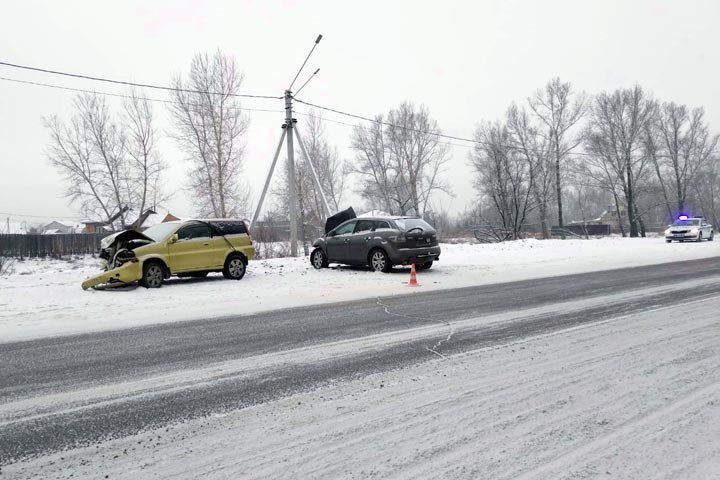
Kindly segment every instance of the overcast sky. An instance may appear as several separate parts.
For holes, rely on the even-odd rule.
[[[166,86],[174,74],[187,71],[193,53],[218,49],[235,56],[245,75],[245,93],[282,95],[319,33],[324,36],[308,65],[306,75],[319,66],[323,70],[300,95],[304,100],[366,116],[386,112],[406,99],[426,105],[445,133],[469,138],[478,121],[499,119],[512,101],[521,102],[555,75],[590,94],[638,83],[659,98],[704,107],[712,129],[720,130],[720,1],[577,1],[304,1],[166,1],[5,1],[0,16],[0,61]],[[63,198],[64,185],[44,154],[48,139],[41,117],[56,114],[66,119],[71,113],[73,92],[0,81],[0,217],[35,215],[49,218],[76,217],[81,214]],[[252,112],[248,135],[245,174],[257,196],[280,133],[284,113]],[[471,174],[467,164],[468,148],[452,147],[452,159],[444,176],[456,195],[439,199],[444,207],[456,212],[473,202]],[[175,214],[193,215],[192,201],[182,188],[186,164],[170,139],[161,141],[161,154],[171,167],[166,184],[168,189],[177,192],[167,207]],[[0,67],[0,76],[124,94],[124,89],[102,84]],[[328,122],[329,139],[347,158],[351,127]],[[282,100],[245,100],[245,107],[282,109]],[[161,104],[155,106],[160,127],[168,132],[172,127]],[[328,113],[326,119],[354,123],[351,119]],[[167,99],[166,95],[152,91],[147,95]],[[358,200],[349,194],[347,204]]]

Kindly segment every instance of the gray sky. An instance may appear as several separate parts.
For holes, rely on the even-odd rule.
[[[220,49],[235,56],[245,75],[245,93],[282,95],[319,32],[325,36],[308,64],[306,74],[320,66],[321,72],[299,96],[305,100],[369,117],[388,110],[406,99],[426,104],[445,133],[470,138],[476,122],[500,118],[512,100],[520,102],[555,75],[590,94],[638,83],[659,98],[704,107],[712,129],[720,129],[720,28],[720,2],[714,1],[367,1],[259,1],[255,2],[151,1],[18,1],[4,1],[0,18],[0,61],[166,86],[174,74],[186,71],[193,53]],[[0,212],[67,218],[80,215],[63,197],[63,185],[44,153],[48,138],[41,119],[52,114],[69,117],[74,93],[0,81]],[[246,175],[258,195],[280,133],[283,113],[253,112],[247,138]],[[441,203],[452,211],[461,210],[474,199],[466,148],[454,146],[445,179],[454,190],[455,198],[441,197]],[[175,214],[193,214],[192,202],[182,189],[185,163],[170,138],[160,143],[162,157],[172,166],[167,181],[168,189],[178,191],[168,205]],[[120,87],[11,69],[0,65],[0,76],[124,94]],[[347,158],[350,127],[328,122],[329,138]],[[282,109],[282,101],[247,100],[245,107]],[[161,129],[172,128],[160,103],[155,107]],[[350,119],[326,112],[325,119],[353,123]],[[149,91],[148,96],[167,98],[166,94]]]

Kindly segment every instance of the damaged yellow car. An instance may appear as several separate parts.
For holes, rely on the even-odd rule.
[[[138,282],[146,288],[160,288],[164,280],[172,276],[185,277],[204,277],[210,272],[222,272],[225,278],[239,280],[245,275],[248,261],[254,258],[254,250],[248,226],[244,221],[211,219],[161,223],[141,232],[134,230],[127,230],[110,235],[102,239],[100,257],[106,261],[105,272],[87,279],[82,285],[82,289],[120,286]]]

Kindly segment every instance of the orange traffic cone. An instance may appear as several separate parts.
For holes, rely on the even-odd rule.
[[[417,280],[416,269],[414,262],[411,267],[410,281],[409,281],[408,285],[414,287],[420,286],[420,285]]]

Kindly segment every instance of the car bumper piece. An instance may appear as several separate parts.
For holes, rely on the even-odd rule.
[[[82,284],[82,288],[86,290],[90,288],[95,288],[101,285],[118,283],[121,284],[127,284],[139,281],[142,277],[142,270],[140,262],[127,262],[121,266],[86,279]]]

